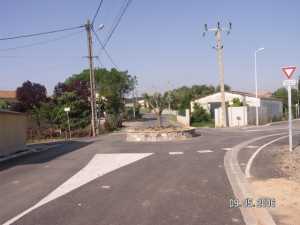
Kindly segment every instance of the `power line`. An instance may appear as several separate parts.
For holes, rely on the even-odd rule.
[[[44,41],[36,42],[31,44],[16,46],[17,47],[4,48],[0,49],[0,51],[5,51],[16,50],[25,48],[32,47],[40,45],[42,45],[54,42],[71,37],[72,37],[78,34],[84,32],[82,31],[78,31],[80,32],[76,32],[66,35],[64,35],[60,37]]]
[[[100,57],[96,57],[96,59],[99,63],[102,68],[104,68],[104,66],[100,59],[98,58]]]
[[[106,47],[112,36],[116,29],[120,23],[125,13],[132,1],[133,0],[127,0],[127,2],[126,2],[124,7],[122,8],[121,8],[119,17],[116,17],[116,22],[113,26],[110,33],[104,43],[104,47]]]
[[[98,35],[94,30],[92,27],[92,30],[95,35],[96,39],[100,45],[102,49],[105,53],[109,59],[111,63],[115,66],[115,68],[119,69],[117,65],[116,65],[114,61],[106,49],[104,45],[101,41]]]
[[[98,15],[99,12],[103,2],[103,0],[100,0],[99,5],[96,12],[94,16],[91,24],[94,25],[95,20]]]
[[[82,25],[78,26],[72,27],[61,29],[55,30],[43,32],[38,33],[26,34],[16,36],[12,36],[3,38],[0,38],[0,41],[10,40],[24,38],[34,37],[36,36],[47,35],[49,34],[61,32],[73,30],[85,27],[85,25]]]

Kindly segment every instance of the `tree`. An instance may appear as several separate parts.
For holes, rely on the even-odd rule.
[[[240,100],[239,98],[233,98],[232,103],[232,105],[230,106],[234,107],[238,107],[243,106],[243,104]]]
[[[40,138],[40,131],[42,119],[40,108],[40,107],[42,103],[47,101],[47,92],[46,87],[42,85],[37,83],[32,83],[31,81],[27,81],[22,84],[22,86],[17,88],[16,93],[16,97],[18,101],[18,102],[15,106],[14,104],[13,110],[14,110],[22,112],[27,112],[36,123],[36,124],[38,128],[37,133],[38,131],[38,135]]]
[[[193,98],[192,91],[191,93],[191,88],[184,86],[173,90],[172,93],[173,97],[174,95],[173,102],[174,108],[180,112],[183,113],[185,112],[185,110],[190,108],[190,103]]]
[[[121,117],[125,110],[124,105],[125,107],[124,101],[125,95],[127,95],[133,90],[136,80],[135,78],[128,74],[128,71],[124,71],[124,72],[113,69],[109,70],[105,69],[96,69],[95,72],[96,87],[96,91],[99,95],[100,99],[105,98],[105,100],[101,106],[105,110],[106,114],[110,119],[106,121],[114,121],[111,124],[112,129],[116,128],[115,125],[120,126],[122,125],[122,117]],[[75,74],[70,77],[62,84],[58,85],[55,90],[56,95],[65,91],[69,91],[70,84],[72,86],[71,90],[77,94],[81,96],[81,99],[88,100],[90,94],[89,87],[89,70],[84,70],[79,74]],[[79,89],[82,85],[86,86],[85,91]]]
[[[157,118],[157,126],[160,127],[162,126],[161,115],[163,110],[167,107],[168,103],[168,102],[164,95],[163,95],[159,93],[154,93],[152,96],[147,94],[144,94],[144,99],[147,104],[150,108],[150,109],[154,110],[155,113]]]
[[[283,109],[284,113],[287,113],[288,109],[288,93],[286,88],[283,87],[278,89],[272,94],[273,96],[273,97],[277,98],[281,100],[282,100],[283,104]],[[293,110],[295,113],[295,109],[294,105],[297,104],[298,100],[297,91],[296,89],[292,89],[291,94],[292,100],[292,104]]]
[[[192,113],[191,120],[192,123],[197,122],[207,122],[211,121],[211,117],[209,113],[201,106],[198,104],[194,104],[194,109]]]
[[[231,91],[231,87],[229,85],[225,84],[224,86],[224,90],[228,92],[229,91]],[[216,88],[216,92],[220,92],[220,86],[219,84]]]
[[[53,99],[53,114],[56,114],[56,120],[52,122],[59,124],[62,129],[66,129],[67,127],[66,113],[64,111],[64,107],[70,107],[71,109],[69,113],[70,119],[70,124],[72,129],[82,129],[88,126],[90,122],[90,105],[84,90],[88,88],[84,85],[81,85],[81,88],[77,89],[75,87],[77,86],[72,83],[68,84],[58,84],[55,88]]]
[[[46,103],[42,103],[39,109],[40,109],[40,114],[43,121],[50,126],[50,136],[53,137],[54,128],[55,129],[61,129],[67,128],[63,126],[63,125],[67,119],[64,111],[62,107],[61,108],[58,104],[57,105],[53,99],[51,99]]]
[[[205,85],[194,85],[191,87],[183,86],[179,88],[169,91],[171,96],[172,96],[172,102],[171,100],[172,107],[182,113],[184,113],[186,109],[190,109],[190,102],[195,99],[201,98],[211,94],[215,93],[216,88],[210,85],[209,86]]]
[[[46,101],[47,99],[47,93],[46,88],[42,85],[37,83],[33,83],[29,81],[27,81],[22,84],[22,86],[17,88],[16,93],[17,100],[19,101],[18,106],[19,110],[23,112],[27,112],[27,111],[35,109],[39,107],[41,103]]]
[[[8,103],[6,101],[2,100],[0,100],[0,109],[4,110],[2,109],[8,109]]]

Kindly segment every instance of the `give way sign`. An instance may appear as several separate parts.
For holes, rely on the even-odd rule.
[[[295,71],[296,69],[296,67],[294,66],[286,66],[288,67],[283,67],[281,68],[283,72],[286,76],[289,80]]]

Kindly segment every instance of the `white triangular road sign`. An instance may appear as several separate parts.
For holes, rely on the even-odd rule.
[[[294,72],[295,72],[296,68],[295,66],[289,66],[287,67],[283,67],[282,70],[288,79],[290,79]]]

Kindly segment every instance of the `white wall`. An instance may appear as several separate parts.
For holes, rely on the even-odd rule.
[[[228,119],[229,127],[237,127],[246,126],[248,125],[247,112],[247,106],[243,106],[241,107],[228,107]]]
[[[242,107],[228,107],[227,110],[227,116],[228,126],[231,127],[254,125],[256,124],[256,108],[254,107],[250,107],[244,106]],[[259,124],[264,124],[272,122],[281,119],[282,115],[282,103],[277,101],[271,101],[267,100],[267,101],[262,102],[261,107],[258,108]],[[221,112],[222,112],[221,108],[217,108],[216,110],[215,108],[215,125],[216,127],[220,127],[221,123],[220,118],[221,120]],[[240,120],[237,119],[239,116]]]
[[[239,127],[246,126],[248,125],[247,110],[247,106],[244,106],[240,107],[228,107],[227,110],[227,125],[230,127]],[[221,127],[221,118],[222,108],[216,108],[215,111],[215,127]]]
[[[188,109],[186,109],[186,113],[185,116],[182,116],[177,114],[177,122],[178,122],[184,126],[190,127],[188,126],[190,126],[190,110]]]

